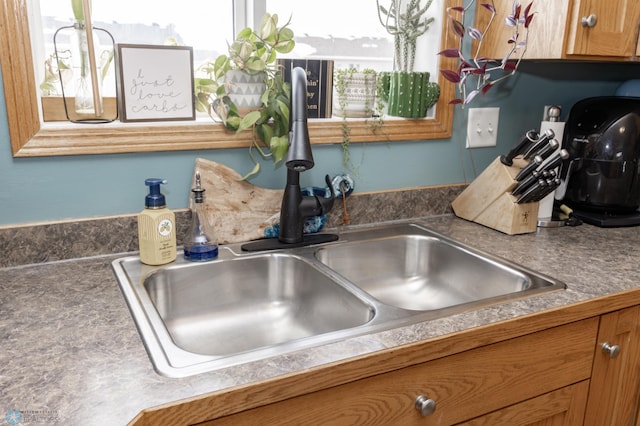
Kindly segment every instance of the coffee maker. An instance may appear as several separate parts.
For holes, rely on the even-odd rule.
[[[556,192],[555,198],[573,209],[573,214],[587,223],[603,227],[615,227],[640,225],[640,140],[640,97],[620,97],[611,96],[586,98],[576,103],[572,108],[566,122],[562,146],[569,151],[569,156],[560,169],[561,185]]]

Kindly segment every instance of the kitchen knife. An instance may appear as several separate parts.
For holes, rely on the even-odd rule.
[[[541,173],[544,173],[544,171],[549,171],[559,166],[563,161],[569,157],[569,153],[565,148],[560,151],[555,153],[551,156],[535,170]]]
[[[553,139],[555,137],[555,133],[551,129],[547,129],[543,135],[538,138],[528,150],[524,153],[523,158],[528,159],[537,153],[537,151],[547,144],[549,140]]]
[[[538,179],[538,181],[527,189],[522,195],[520,195],[516,201],[517,204],[526,203],[532,201],[535,195],[543,188],[547,185],[547,181],[544,179]]]
[[[541,191],[534,195],[533,200],[534,201],[540,201],[552,192],[555,191],[560,184],[560,179],[558,178],[553,178],[555,179],[551,179],[547,180],[547,186],[542,189]]]
[[[534,171],[524,179],[512,190],[511,195],[517,196],[523,193],[539,179],[541,178],[541,173]]]
[[[503,155],[500,157],[500,161],[507,166],[511,166],[513,163],[513,159],[518,155],[523,153],[529,147],[527,146],[534,142],[538,139],[538,133],[535,129],[531,129],[524,134],[519,143],[515,145],[507,155]]]
[[[514,179],[519,182],[523,180],[535,170],[543,163],[544,159],[540,156],[536,156],[523,168],[520,171],[515,177]]]
[[[551,139],[548,143],[538,150],[538,152],[533,156],[539,156],[543,158],[544,159],[548,158],[559,146],[559,142],[555,139]]]

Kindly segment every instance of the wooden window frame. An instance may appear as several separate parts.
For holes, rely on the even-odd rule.
[[[4,88],[11,147],[13,157],[27,157],[193,150],[246,147],[250,145],[252,136],[250,130],[238,134],[228,131],[220,124],[207,119],[181,123],[174,122],[141,124],[116,122],[98,125],[61,123],[43,124],[40,117],[39,98],[34,70],[29,28],[27,0],[0,0],[0,59]],[[451,137],[454,106],[448,103],[454,97],[455,87],[439,75],[437,80],[442,90],[434,118],[417,119],[385,118],[383,127],[377,130],[364,120],[354,119],[349,121],[352,142],[378,142],[412,140],[443,139]],[[342,142],[342,119],[329,119],[309,120],[309,131],[313,144],[333,144]],[[442,13],[443,24],[442,28],[441,47],[445,48],[457,45],[446,12],[447,7],[461,4],[461,0],[446,0]],[[455,59],[440,57],[441,67],[454,69],[457,65]]]

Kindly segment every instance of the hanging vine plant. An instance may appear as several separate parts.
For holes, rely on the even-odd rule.
[[[451,27],[460,42],[458,47],[445,49],[437,54],[447,57],[460,59],[457,70],[441,70],[443,77],[457,85],[459,97],[452,100],[450,104],[468,104],[479,94],[484,95],[499,82],[514,75],[520,63],[526,52],[530,26],[534,16],[531,10],[533,2],[529,3],[523,10],[518,0],[514,1],[511,13],[506,18],[504,24],[511,29],[511,35],[506,41],[510,47],[507,53],[501,60],[497,60],[480,56],[480,52],[485,36],[490,29],[496,15],[496,9],[493,0],[488,3],[483,3],[476,5],[492,15],[485,28],[481,30],[473,27],[464,28],[465,15],[471,6],[475,4],[477,0],[472,0],[465,6],[447,8],[447,13],[451,23]],[[477,42],[474,54],[465,56],[462,46],[465,35]]]

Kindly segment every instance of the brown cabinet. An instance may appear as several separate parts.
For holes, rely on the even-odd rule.
[[[639,425],[640,381],[640,305],[554,327],[485,345],[477,336],[468,349],[422,362],[408,362],[419,353],[417,347],[398,348],[385,355],[328,367],[314,373],[302,373],[246,386],[142,412],[132,423],[136,425],[301,425],[389,425],[489,425],[504,424],[560,426],[587,425]],[[495,324],[479,334],[486,338],[497,330],[508,330],[510,325]],[[337,381],[335,386],[325,384],[356,372],[358,379]],[[444,341],[423,342],[418,347],[425,350]],[[390,362],[399,367],[390,371],[383,368]]]
[[[640,23],[640,2],[624,0],[534,0],[532,10],[536,13],[531,26],[525,59],[574,59],[622,61],[635,60],[638,53],[638,30]],[[511,46],[507,42],[512,33],[511,29],[502,24],[506,16],[511,13],[513,0],[494,0],[498,15],[484,39],[480,56],[503,58]],[[491,14],[484,8],[477,7],[475,26],[480,29],[485,29]],[[529,1],[525,0],[521,4],[528,5]]]
[[[585,420],[585,424],[597,426],[612,425],[632,425],[636,420],[640,395],[640,307],[636,306],[607,314],[602,316],[597,341]]]
[[[597,332],[598,319],[594,318],[489,345],[409,367],[252,409],[204,423],[208,425],[313,425],[353,425],[357,424],[376,425],[400,424],[405,425],[445,425],[454,424],[475,419],[468,424],[510,424],[515,418],[525,418],[534,421],[565,419],[582,420],[593,356],[593,345]],[[430,400],[435,406],[431,413],[424,415],[416,408],[416,399],[422,396],[423,401]]]

